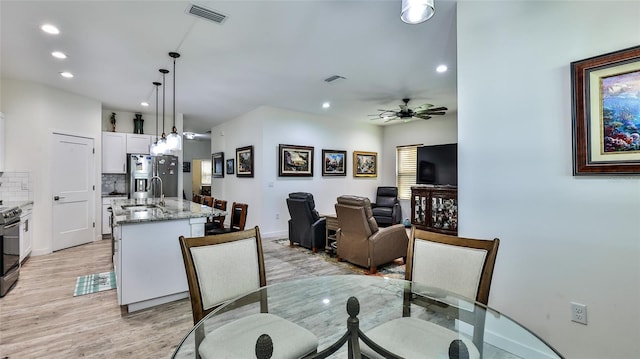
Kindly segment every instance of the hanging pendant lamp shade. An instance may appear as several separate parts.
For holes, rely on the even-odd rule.
[[[176,126],[176,115],[175,102],[176,88],[175,84],[176,74],[175,70],[176,60],[181,55],[176,52],[169,52],[169,56],[173,58],[173,124],[172,131],[167,137],[167,146],[171,149],[181,151],[182,149],[182,137],[178,133]]]
[[[158,149],[161,154],[165,154],[169,149],[167,145],[165,129],[165,98],[166,86],[165,75],[170,71],[165,69],[160,69],[159,72],[162,73],[163,92],[162,105],[162,133],[160,138],[157,143]]]
[[[403,22],[410,24],[418,24],[423,22],[427,20],[433,16],[435,12],[434,0],[402,0],[401,14],[401,18]]]
[[[150,153],[153,155],[158,155],[162,153],[161,149],[158,146],[158,98],[158,87],[162,84],[159,82],[153,82],[153,84],[156,88],[156,138],[154,142],[151,146],[150,149]]]

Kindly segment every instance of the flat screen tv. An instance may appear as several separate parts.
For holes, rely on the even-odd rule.
[[[445,144],[443,145],[435,145],[418,147],[417,152],[417,171],[416,184],[423,184],[457,186],[457,144]]]

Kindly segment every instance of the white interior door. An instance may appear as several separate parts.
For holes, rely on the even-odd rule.
[[[53,133],[52,167],[51,169],[53,202],[53,251],[91,242],[94,238],[95,208],[95,178],[94,169],[95,165],[94,152],[94,140],[90,138],[79,137]]]

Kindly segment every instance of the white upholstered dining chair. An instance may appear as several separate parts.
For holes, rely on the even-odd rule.
[[[195,325],[209,313],[222,304],[266,285],[266,276],[259,228],[257,226],[252,229],[202,237],[193,237],[189,238],[182,236],[179,239],[185,265],[194,321]],[[208,333],[203,332],[203,326],[199,326],[200,332],[196,332],[196,354],[203,358],[255,358],[254,346],[258,337],[263,334],[269,334],[276,345],[273,352],[274,358],[299,358],[317,351],[318,338],[308,330],[296,324],[268,312],[268,305],[266,295],[261,295],[255,299],[260,301],[260,313],[249,315],[226,324]]]
[[[419,230],[412,226],[408,249],[405,279],[420,284],[454,293],[486,305],[488,301],[492,276],[500,239],[487,240],[471,239]],[[484,311],[468,312],[463,308],[457,308],[450,312],[473,325],[473,337],[467,337],[431,322],[410,316],[411,303],[420,303],[416,294],[409,290],[405,295],[405,304],[403,310],[403,317],[385,323],[365,333],[373,341],[391,352],[405,358],[448,358],[451,343],[461,341],[468,352],[468,358],[481,358],[484,329]],[[381,358],[378,354],[363,345],[362,352],[370,358]]]

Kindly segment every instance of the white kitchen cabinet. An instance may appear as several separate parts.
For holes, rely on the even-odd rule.
[[[102,198],[102,234],[111,234],[110,217],[110,213],[108,210],[111,204],[112,199],[113,200],[128,199],[124,196],[122,197],[108,197]]]
[[[150,154],[150,146],[152,143],[152,135],[138,134],[134,134],[126,133],[126,153],[139,154]]]
[[[126,157],[127,152],[126,145],[126,133],[108,132],[102,132],[102,173],[117,174],[126,174]]]
[[[32,248],[32,216],[33,206],[32,204],[22,207],[22,212],[20,218],[20,225],[19,229],[20,237],[20,255],[19,259],[21,263],[31,254]]]

